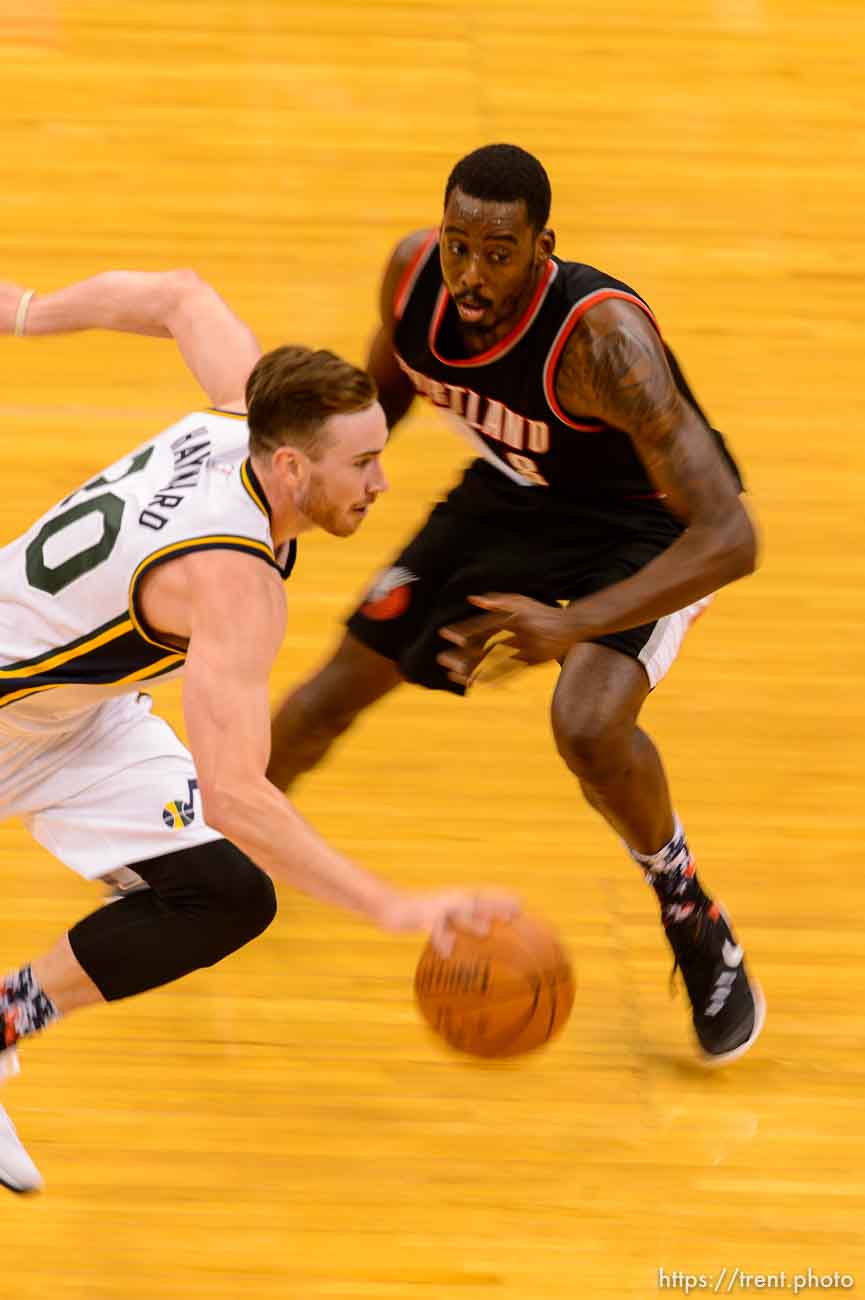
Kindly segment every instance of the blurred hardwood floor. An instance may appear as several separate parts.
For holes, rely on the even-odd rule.
[[[554,1048],[522,1063],[479,1065],[449,1056],[426,1034],[411,1004],[411,977],[419,943],[388,938],[286,891],[272,931],[223,965],[136,1001],[83,1013],[22,1048],[23,1074],[1,1096],[49,1183],[42,1198],[5,1202],[9,1300],[336,1300],[649,1298],[677,1271],[746,1290],[741,1274],[850,1274],[865,1289],[863,1088],[862,793],[865,670],[861,647],[865,542],[861,396],[865,11],[851,0],[663,0],[592,7],[553,0],[536,16],[515,0],[488,9],[408,0],[309,4],[5,0],[0,12],[0,101],[4,165],[0,275],[46,290],[107,267],[195,266],[255,325],[266,347],[295,338],[364,356],[383,259],[402,232],[435,221],[449,165],[476,144],[509,138],[538,153],[551,173],[559,251],[634,283],[653,305],[696,390],[742,460],[765,543],[761,572],[720,597],[647,710],[705,878],[732,911],[770,1004],[764,1039],[740,1065],[708,1074],[694,1063],[684,997],[668,998],[668,959],[650,894],[555,757],[546,715],[554,675],[546,669],[462,703],[406,688],[369,715],[298,795],[300,809],[335,843],[407,884],[486,880],[517,890],[558,923],[574,955],[580,988],[571,1024]],[[90,474],[200,401],[169,343],[91,335],[32,343],[1,339],[4,540]],[[352,600],[457,473],[462,453],[432,413],[418,408],[387,454],[392,488],[352,543],[309,537],[289,588],[290,631],[274,684],[275,696],[324,657]],[[4,969],[20,965],[93,904],[96,894],[9,824],[0,828]],[[159,707],[179,724],[178,691],[166,687]]]

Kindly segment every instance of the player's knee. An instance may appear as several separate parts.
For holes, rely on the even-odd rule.
[[[554,702],[552,713],[552,725],[558,752],[568,766],[580,779],[599,784],[611,779],[628,762],[629,738],[633,731],[633,723],[629,720],[626,724],[596,708],[566,709]]]
[[[212,921],[213,953],[203,965],[210,965],[256,938],[270,926],[277,913],[277,898],[272,879],[229,842],[221,841],[224,847],[201,882],[201,894],[208,916]]]
[[[133,868],[150,887],[135,891],[84,918],[69,931],[69,943],[78,962],[107,1001],[119,1000],[168,983],[203,967],[211,966],[260,935],[276,914],[276,897],[272,881],[233,845],[222,839],[133,864]]]
[[[273,882],[269,876],[248,859],[241,855],[232,869],[231,877],[228,882],[221,882],[216,892],[215,903],[237,938],[237,947],[259,936],[270,926],[277,914],[277,897]]]
[[[254,884],[251,880],[246,913],[247,923],[250,928],[250,938],[258,937],[269,927],[276,917],[278,909],[277,895],[272,879],[260,868],[254,867],[256,874]]]
[[[136,866],[136,870],[149,884],[163,905],[188,921],[189,941],[195,949],[197,966],[211,965],[255,938],[268,928],[277,913],[277,898],[272,880],[233,844],[225,840],[218,840]]]

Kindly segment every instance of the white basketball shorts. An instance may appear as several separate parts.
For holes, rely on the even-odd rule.
[[[122,695],[95,706],[72,731],[23,737],[3,727],[0,713],[0,818],[19,816],[36,840],[75,872],[90,880],[116,872],[120,885],[138,879],[123,870],[133,864],[223,837],[204,822],[193,759],[167,722],[151,713],[151,701],[147,695]]]

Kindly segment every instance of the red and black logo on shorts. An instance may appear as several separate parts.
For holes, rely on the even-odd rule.
[[[385,621],[397,618],[405,613],[410,603],[411,595],[411,584],[418,581],[418,577],[406,568],[397,566],[388,570],[378,577],[369,590],[359,612],[365,617],[374,621]]]

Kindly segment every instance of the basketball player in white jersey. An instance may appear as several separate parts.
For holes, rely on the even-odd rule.
[[[456,925],[483,933],[491,918],[514,915],[514,900],[456,890],[410,896],[330,848],[265,777],[270,745],[268,677],[287,625],[283,582],[292,570],[297,536],[316,525],[337,536],[351,536],[386,485],[379,460],[388,433],[370,376],[331,353],[287,346],[261,357],[255,338],[212,289],[191,272],[154,273],[106,273],[46,296],[0,284],[0,333],[26,336],[99,328],[173,337],[213,406],[187,416],[80,486],[0,552],[0,816],[20,816],[37,840],[80,875],[111,882],[121,897],[75,924],[50,950],[0,980],[0,1073],[17,1072],[16,1042],[78,1007],[128,997],[220,960],[267,928],[277,909],[271,878],[361,915],[388,931],[426,931],[446,953]],[[181,672],[190,754],[166,723],[152,715],[141,686]],[[0,1182],[15,1192],[36,1191],[43,1180],[0,1109]]]

